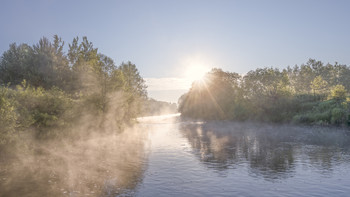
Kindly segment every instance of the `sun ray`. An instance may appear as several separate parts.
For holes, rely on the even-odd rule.
[[[217,102],[213,95],[212,96],[211,92],[208,87],[206,83],[203,83],[203,85],[208,93],[211,99],[214,104],[214,105],[217,109],[218,111],[219,109],[220,116],[224,116],[224,112],[220,106]]]
[[[191,83],[195,81],[203,79],[203,78],[208,71],[209,69],[207,67],[199,65],[200,64],[195,64],[188,67],[185,73],[185,78],[186,76],[187,80],[191,81]]]

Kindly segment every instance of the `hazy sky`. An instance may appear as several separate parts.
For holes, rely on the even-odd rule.
[[[179,95],[191,84],[186,81],[186,69],[191,65],[200,65],[208,68],[219,67],[223,70],[244,73],[256,68],[270,66],[283,68],[287,66],[304,63],[310,58],[332,63],[336,61],[343,64],[350,65],[350,1],[331,0],[327,1],[317,0],[265,1],[261,0],[255,1],[194,0],[124,1],[78,1],[48,0],[34,1],[0,0],[0,54],[8,49],[8,45],[12,42],[34,44],[43,36],[52,38],[55,33],[69,44],[75,36],[87,36],[100,51],[114,59],[117,64],[129,60],[136,64],[142,76],[147,80],[150,95],[161,100],[175,101]]]

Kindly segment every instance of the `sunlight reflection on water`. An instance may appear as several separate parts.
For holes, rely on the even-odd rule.
[[[182,121],[180,117],[175,116],[158,117],[153,120],[149,116],[146,122],[139,121],[147,126],[149,131],[149,138],[151,142],[147,164],[143,179],[138,185],[132,196],[255,196],[347,196],[350,191],[350,182],[348,178],[350,174],[349,140],[342,130],[330,131],[326,129],[258,124],[221,122],[217,123],[190,122]]]

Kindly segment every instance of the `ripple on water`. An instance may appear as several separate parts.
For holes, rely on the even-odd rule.
[[[221,123],[217,125],[213,123],[193,123],[159,124],[149,125],[151,143],[149,157],[147,161],[147,168],[143,178],[133,195],[138,196],[282,196],[346,196],[350,191],[350,156],[348,147],[341,146],[337,144],[324,143],[318,139],[317,141],[307,139],[312,135],[306,135],[308,129],[303,127],[275,126],[260,124],[228,123]],[[334,143],[341,141],[333,138]],[[313,135],[318,132],[313,131]]]

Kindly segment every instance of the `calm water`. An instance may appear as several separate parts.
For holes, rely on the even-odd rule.
[[[180,121],[178,116],[162,116],[164,117],[140,119],[140,125],[148,132],[149,146],[148,156],[144,163],[144,172],[135,189],[125,194],[127,196],[350,196],[350,141],[346,131],[339,129],[294,127],[290,126],[274,126],[262,124],[234,123],[230,122],[212,123],[192,122]]]

